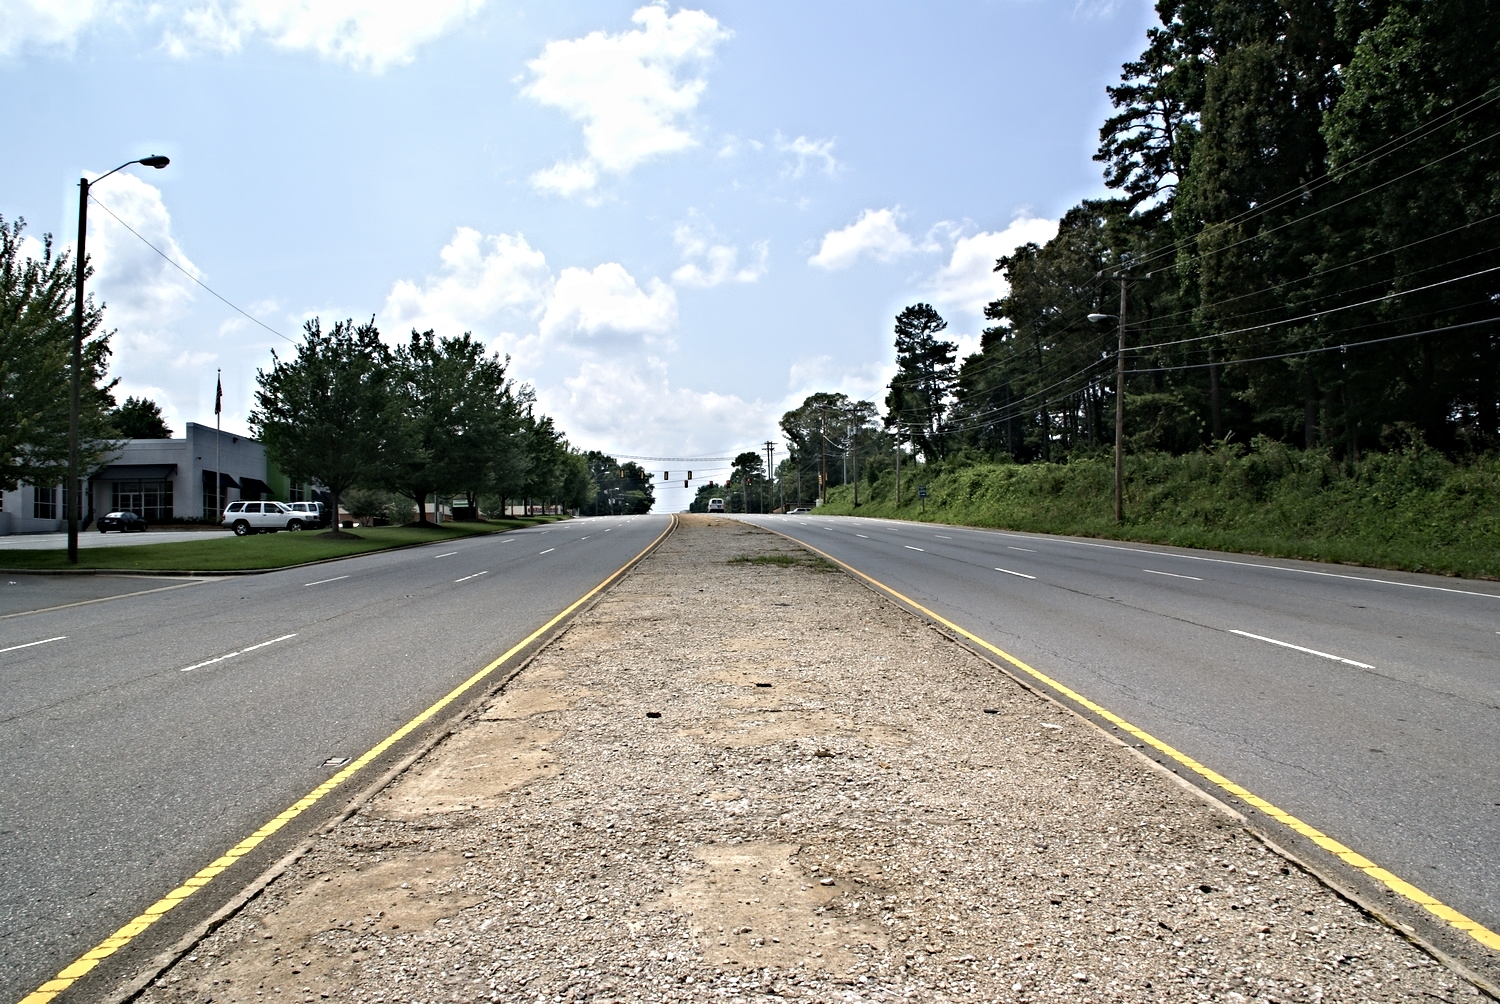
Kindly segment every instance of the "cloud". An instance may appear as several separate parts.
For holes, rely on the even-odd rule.
[[[598,348],[621,342],[637,344],[664,335],[674,327],[677,319],[676,295],[672,287],[653,277],[643,289],[621,264],[610,262],[588,269],[573,267],[562,269],[539,326],[539,333],[547,342],[560,341],[581,347]]]
[[[777,149],[781,152],[790,154],[796,159],[783,171],[784,175],[793,178],[800,178],[811,167],[822,170],[829,177],[835,176],[842,166],[832,154],[834,140],[814,140],[804,136],[799,136],[787,142],[779,133],[776,137]]]
[[[140,240],[149,241],[194,277],[203,277],[199,269],[187,258],[172,233],[170,216],[163,202],[160,190],[130,173],[119,172],[93,194],[88,250],[98,272],[91,286],[107,303],[106,326],[119,328],[121,342],[134,353],[160,351],[160,334],[194,300],[195,283]]]
[[[1010,254],[1018,247],[1029,242],[1044,243],[1056,235],[1059,221],[1020,216],[1001,232],[985,231],[955,240],[948,262],[926,281],[926,290],[935,305],[979,314],[988,303],[1004,295],[1007,287],[1003,277],[993,270],[997,259]]]
[[[450,31],[479,11],[485,0],[426,0],[421,4],[384,0],[216,0],[183,10],[163,39],[168,52],[181,57],[202,50],[236,53],[250,40],[262,38],[281,49],[314,52],[325,60],[376,73],[411,62],[418,48]]]
[[[716,286],[725,282],[746,283],[757,281],[767,270],[769,244],[765,240],[751,244],[752,261],[741,268],[739,261],[739,248],[733,245],[714,242],[716,235],[712,227],[700,220],[677,225],[673,232],[674,238],[686,262],[673,272],[672,279],[677,285],[704,288]]]
[[[582,124],[587,158],[561,162],[532,176],[532,184],[541,191],[570,196],[587,192],[597,185],[601,170],[622,176],[648,159],[689,149],[698,143],[682,122],[696,107],[707,85],[702,76],[682,76],[686,67],[704,62],[731,33],[704,11],[683,10],[669,16],[664,5],[639,7],[631,17],[638,28],[612,35],[598,30],[582,38],[549,42],[538,57],[527,63],[533,78],[521,93],[544,106],[555,108]]]
[[[26,46],[55,47],[70,47],[86,25],[103,12],[104,4],[98,0],[0,0],[0,57],[10,57]]]
[[[485,337],[501,322],[516,317],[539,317],[555,284],[543,252],[530,246],[523,234],[484,235],[470,227],[459,227],[450,241],[439,253],[443,268],[420,283],[398,279],[387,298],[382,317],[402,328],[434,329],[441,335],[454,336],[468,330]]]
[[[809,264],[828,270],[842,269],[851,265],[863,254],[882,262],[891,262],[919,249],[910,236],[901,230],[898,221],[901,215],[898,209],[886,208],[877,210],[865,209],[855,222],[839,230],[831,231],[824,235],[819,251],[808,259]]]

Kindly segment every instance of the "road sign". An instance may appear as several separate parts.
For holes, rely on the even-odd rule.
[[[924,485],[918,487],[918,492],[919,498],[925,499],[928,495],[927,487]]]

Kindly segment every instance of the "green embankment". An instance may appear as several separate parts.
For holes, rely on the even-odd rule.
[[[1193,455],[1144,454],[1127,457],[1124,525],[1113,522],[1113,460],[1105,455],[1056,464],[948,463],[902,469],[902,505],[894,506],[894,474],[860,485],[860,508],[854,509],[849,485],[833,489],[824,511],[1156,543],[1473,577],[1500,578],[1500,457],[1483,457],[1457,464],[1423,447],[1365,457],[1350,465],[1319,451],[1300,451],[1260,438],[1248,449],[1231,447]],[[916,489],[926,484],[925,516]]]
[[[431,529],[411,526],[358,528],[349,532],[359,539],[328,539],[315,532],[260,534],[239,538],[226,533],[204,532],[204,539],[172,543],[81,548],[77,566],[68,565],[65,550],[7,550],[0,554],[0,566],[11,570],[98,569],[122,571],[236,571],[273,569],[422,543],[436,542],[524,527],[556,520],[554,516],[535,518],[446,523]]]

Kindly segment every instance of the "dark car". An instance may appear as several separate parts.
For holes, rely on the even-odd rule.
[[[142,531],[147,530],[148,525],[145,519],[136,513],[129,511],[117,511],[108,513],[100,517],[97,522],[98,529],[101,533],[116,530],[121,532]]]

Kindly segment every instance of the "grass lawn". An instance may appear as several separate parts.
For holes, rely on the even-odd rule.
[[[359,539],[330,540],[315,532],[282,532],[238,537],[206,533],[202,541],[80,549],[78,564],[69,566],[65,549],[8,551],[0,556],[0,565],[12,570],[95,569],[126,571],[199,571],[204,572],[273,569],[421,543],[435,542],[553,522],[557,517],[531,518],[449,523],[434,528],[402,527],[370,527],[346,531]]]

